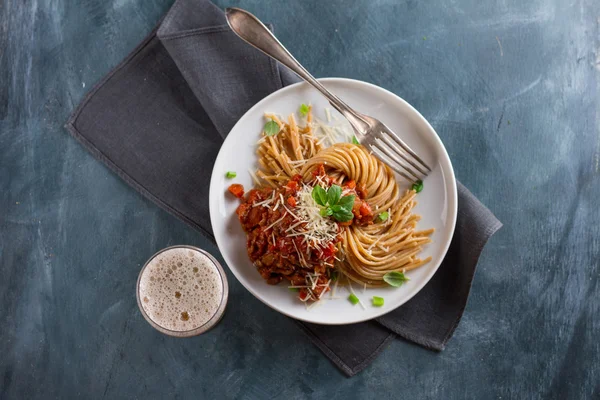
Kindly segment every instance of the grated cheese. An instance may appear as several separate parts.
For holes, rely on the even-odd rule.
[[[300,260],[303,267],[308,267],[308,265],[303,255],[299,250],[294,240],[292,240],[294,247],[299,256],[299,262]]]
[[[303,236],[303,242],[312,244],[314,248],[324,248],[339,235],[339,230],[338,225],[332,220],[328,218],[323,218],[320,214],[320,207],[317,205],[312,197],[312,187],[304,184],[297,194],[298,203],[295,209],[296,213],[292,213],[284,204],[285,210],[299,222],[291,226],[288,230],[288,237],[292,237]]]
[[[272,197],[269,199],[259,202],[255,203],[252,207],[263,206],[269,208],[268,204],[272,203],[275,197],[275,191],[273,191]]]
[[[303,222],[300,218],[293,213],[289,208],[282,203],[282,205],[291,216],[298,221]]]
[[[267,230],[271,228],[280,222],[285,218],[286,214],[285,212],[283,215],[283,216],[274,222],[266,228],[264,229]]]

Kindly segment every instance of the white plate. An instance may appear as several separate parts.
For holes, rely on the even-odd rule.
[[[257,167],[256,144],[264,123],[264,111],[272,112],[286,116],[297,111],[301,103],[311,103],[317,117],[326,121],[325,108],[331,108],[323,96],[305,82],[286,87],[270,95],[251,108],[235,125],[223,144],[214,165],[210,187],[210,217],[217,244],[229,268],[241,283],[256,297],[270,307],[288,316],[304,321],[321,324],[349,324],[376,318],[400,306],[409,300],[429,281],[440,265],[450,244],[456,222],[457,206],[456,182],[449,157],[441,141],[432,127],[411,105],[389,91],[365,82],[340,78],[328,78],[320,80],[326,87],[346,101],[351,107],[381,120],[404,139],[406,143],[432,167],[433,171],[424,182],[424,190],[419,195],[415,212],[423,216],[417,227],[424,229],[432,227],[436,229],[432,237],[433,242],[425,247],[421,257],[432,256],[432,261],[422,267],[407,273],[411,280],[399,288],[367,289],[363,295],[363,288],[353,285],[354,290],[365,306],[364,311],[359,305],[353,306],[347,299],[349,292],[344,288],[338,287],[337,299],[324,301],[309,310],[287,288],[285,283],[275,286],[269,285],[264,281],[248,258],[246,250],[246,238],[235,213],[240,201],[226,192],[231,183],[241,183],[247,191],[252,187],[252,180],[248,170]],[[384,297],[386,304],[382,307],[373,307],[370,302],[373,295]],[[225,179],[226,171],[237,171],[236,179]],[[399,180],[400,185],[407,188],[408,182]]]

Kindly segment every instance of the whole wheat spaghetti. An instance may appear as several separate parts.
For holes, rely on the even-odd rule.
[[[405,272],[419,267],[430,261],[431,257],[423,259],[418,257],[425,244],[431,242],[430,236],[435,229],[418,230],[416,226],[421,217],[411,212],[416,204],[416,192],[410,189],[401,190],[391,169],[361,146],[349,143],[336,143],[327,148],[327,132],[319,136],[315,131],[312,113],[310,109],[303,127],[299,126],[292,114],[285,122],[275,114],[265,114],[266,118],[276,122],[280,128],[280,132],[272,136],[263,135],[259,141],[257,151],[259,166],[256,176],[256,183],[260,186],[278,187],[299,174],[306,181],[310,180],[315,169],[323,165],[327,174],[340,186],[351,179],[366,189],[365,201],[373,208],[375,215],[386,212],[389,218],[383,220],[375,217],[372,224],[342,226],[341,240],[337,245],[340,249],[341,257],[336,257],[338,269],[351,280],[367,287],[386,286],[382,276],[391,271]]]

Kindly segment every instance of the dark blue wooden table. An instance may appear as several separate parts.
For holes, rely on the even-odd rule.
[[[451,154],[457,177],[496,213],[505,226],[484,249],[465,316],[445,352],[437,354],[397,339],[368,369],[352,379],[345,378],[303,335],[291,321],[258,302],[230,275],[231,298],[225,318],[211,333],[187,340],[168,338],[149,327],[138,311],[133,287],[141,265],[154,251],[173,244],[193,244],[218,254],[218,250],[190,228],[141,197],[87,153],[62,127],[69,114],[89,88],[117,63],[152,29],[173,0],[6,0],[0,3],[0,398],[259,398],[472,398],[477,399],[598,398],[600,394],[600,283],[600,3],[596,0],[317,1],[218,1],[219,6],[238,5],[275,24],[276,34],[316,76],[340,76],[364,80],[385,87],[409,101],[430,120]]]

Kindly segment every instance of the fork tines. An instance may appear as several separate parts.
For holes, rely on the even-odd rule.
[[[376,155],[396,172],[410,182],[421,180],[431,172],[431,168],[407,145],[392,131],[389,130],[385,131],[381,131],[377,134],[367,137],[363,144],[370,148]]]

